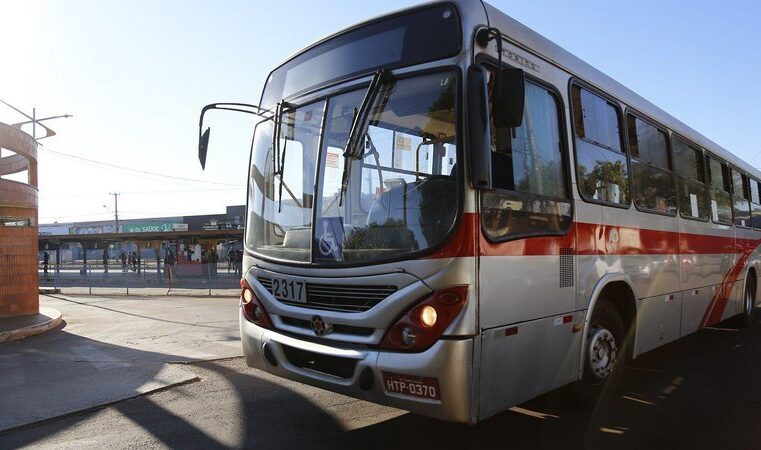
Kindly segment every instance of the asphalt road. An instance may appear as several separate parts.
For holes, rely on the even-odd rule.
[[[197,381],[116,403],[111,406],[0,434],[0,448],[27,446],[43,447],[138,448],[205,448],[232,447],[293,449],[298,448],[354,449],[454,449],[485,448],[574,449],[587,448],[612,449],[625,448],[746,449],[761,448],[761,391],[757,387],[761,378],[761,329],[741,330],[722,324],[650,353],[632,362],[626,370],[622,395],[607,395],[593,411],[572,408],[569,389],[558,390],[473,426],[443,423],[394,409],[382,407],[280,379],[246,367],[241,357],[179,364],[197,375]]]

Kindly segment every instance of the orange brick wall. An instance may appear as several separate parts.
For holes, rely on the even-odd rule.
[[[38,236],[37,209],[38,199],[37,182],[36,143],[25,133],[0,123],[0,148],[6,148],[25,156],[30,162],[29,171],[30,185],[0,179],[0,217],[25,218],[31,219],[33,227],[0,227],[0,317],[36,314],[39,308],[37,261],[38,255]]]

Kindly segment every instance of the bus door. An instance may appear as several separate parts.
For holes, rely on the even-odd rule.
[[[544,86],[526,80],[526,99],[522,124],[515,128],[492,127],[492,190],[481,192],[480,203],[483,235],[479,268],[479,317],[482,336],[480,416],[485,417],[574,379],[578,368],[578,349],[581,333],[572,333],[573,326],[583,320],[581,313],[575,313],[575,255],[576,239],[571,221],[572,207],[561,116],[563,110],[559,96]]]

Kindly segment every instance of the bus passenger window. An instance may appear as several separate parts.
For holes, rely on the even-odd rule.
[[[574,84],[571,89],[574,126],[576,138],[576,156],[578,184],[582,197],[587,201],[628,207],[630,203],[629,178],[626,157],[621,147],[620,116],[617,107],[612,103]]]
[[[732,210],[731,187],[731,183],[729,175],[729,170],[726,164],[712,156],[708,156],[708,172],[710,201],[711,217],[712,221],[717,223],[732,224]]]
[[[733,168],[732,170],[733,206],[734,222],[736,226],[743,227],[751,227],[751,220],[748,179],[746,175]]]
[[[677,177],[679,205],[682,217],[693,219],[708,220],[710,216],[710,210],[707,189],[705,182],[704,157],[703,151],[688,144],[680,138],[674,137],[672,141]]]
[[[677,208],[673,174],[670,161],[667,134],[646,122],[630,114],[627,118],[629,141],[629,151],[631,156],[632,188],[635,205],[640,209],[675,215]]]
[[[515,128],[495,128],[492,123],[492,175],[494,191],[482,194],[482,216],[487,234],[492,238],[498,239],[509,236],[532,234],[561,233],[567,231],[571,218],[571,204],[569,199],[563,151],[559,101],[553,93],[537,84],[527,81],[525,92],[525,106],[522,126]]]
[[[754,229],[761,229],[761,201],[759,189],[759,183],[757,179],[750,178],[750,186],[751,206],[751,224]]]

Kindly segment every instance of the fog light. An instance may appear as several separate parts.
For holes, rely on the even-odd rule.
[[[422,308],[420,315],[420,319],[423,325],[427,327],[431,327],[435,325],[437,321],[437,312],[435,308],[431,305],[427,305]]]
[[[402,340],[405,345],[410,346],[416,342],[417,338],[417,331],[412,327],[407,326],[402,331]]]
[[[254,295],[251,289],[246,288],[243,290],[242,299],[243,303],[246,304],[250,303],[253,299]]]

